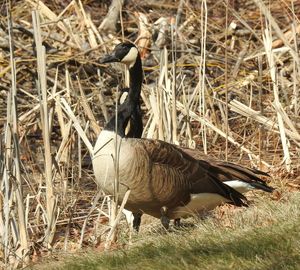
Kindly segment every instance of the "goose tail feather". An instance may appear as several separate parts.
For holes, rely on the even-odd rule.
[[[236,179],[246,183],[253,187],[253,189],[257,189],[265,191],[270,193],[274,191],[275,189],[267,184],[264,180],[259,177],[259,176],[263,176],[270,177],[268,173],[260,171],[260,170],[243,167],[237,164],[235,164],[228,162],[221,162],[216,164],[219,169],[220,174],[225,176],[226,178],[230,177],[232,178],[227,180],[231,180]]]
[[[218,185],[222,186],[221,188],[223,189],[225,194],[224,194],[230,201],[229,203],[234,205],[237,206],[241,206],[248,207],[248,201],[247,199],[244,195],[233,188],[227,185],[222,183],[214,174],[209,171],[208,170],[208,174],[213,181]]]

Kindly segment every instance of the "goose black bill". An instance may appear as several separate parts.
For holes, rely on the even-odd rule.
[[[114,55],[107,55],[105,56],[98,61],[102,64],[116,62],[120,62],[120,59]]]

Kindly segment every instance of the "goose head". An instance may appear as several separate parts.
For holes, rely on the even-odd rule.
[[[128,42],[124,42],[117,45],[114,49],[111,54],[104,56],[100,61],[100,63],[104,64],[105,63],[119,62],[125,64],[129,69],[132,68],[140,57],[139,52],[136,46],[132,43]]]
[[[117,45],[111,53],[107,55],[100,59],[100,63],[109,63],[118,62],[126,65],[129,69],[130,80],[129,84],[129,88],[123,89],[123,94],[119,101],[120,107],[118,108],[120,112],[118,113],[125,119],[123,128],[120,134],[128,137],[140,138],[142,134],[143,129],[142,114],[140,106],[140,98],[141,88],[143,80],[143,73],[141,59],[139,52],[137,48],[134,44],[128,42],[124,42]],[[115,123],[113,118],[111,126],[114,127]],[[129,129],[125,128],[127,124],[127,120],[129,125]],[[120,124],[120,118],[117,122]]]

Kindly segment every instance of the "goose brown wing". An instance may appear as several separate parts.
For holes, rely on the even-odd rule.
[[[224,184],[218,179],[218,175],[216,172],[218,168],[207,162],[202,160],[200,161],[195,159],[174,145],[158,140],[148,140],[140,139],[144,149],[148,156],[153,168],[155,168],[161,172],[157,175],[163,175],[164,178],[168,179],[173,182],[168,185],[175,185],[175,189],[173,190],[175,197],[185,203],[189,200],[190,194],[207,193],[216,193],[226,198],[236,205],[245,205],[246,198],[241,194],[230,187]],[[169,181],[164,179],[163,179],[160,181]]]
[[[269,174],[262,171],[245,167],[240,165],[211,158],[197,150],[185,148],[181,148],[184,152],[190,155],[194,158],[198,160],[204,160],[215,167],[217,168],[214,170],[215,176],[221,181],[240,180],[248,183],[255,188],[263,190],[267,192],[271,192],[275,189],[269,186],[264,180],[259,177],[264,176],[269,177]]]

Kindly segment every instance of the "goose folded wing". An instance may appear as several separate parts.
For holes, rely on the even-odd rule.
[[[182,194],[216,193],[224,197],[236,205],[246,205],[246,198],[241,194],[230,187],[222,183],[218,178],[218,173],[217,175],[218,168],[203,160],[197,160],[174,145],[158,140],[142,140],[144,148],[149,157],[150,162],[161,168],[166,167],[170,173],[176,174],[176,177],[173,177],[173,181],[177,181],[176,186],[181,188]]]
[[[215,167],[214,174],[219,180],[223,182],[225,181],[238,180],[246,182],[250,184],[254,187],[269,192],[271,192],[275,189],[267,185],[266,181],[265,181],[259,177],[265,176],[266,177],[271,177],[268,173],[255,169],[249,168],[236,164],[229,162],[222,161],[212,158],[197,150],[185,148],[183,148],[183,151],[199,161],[206,161],[211,165]]]

